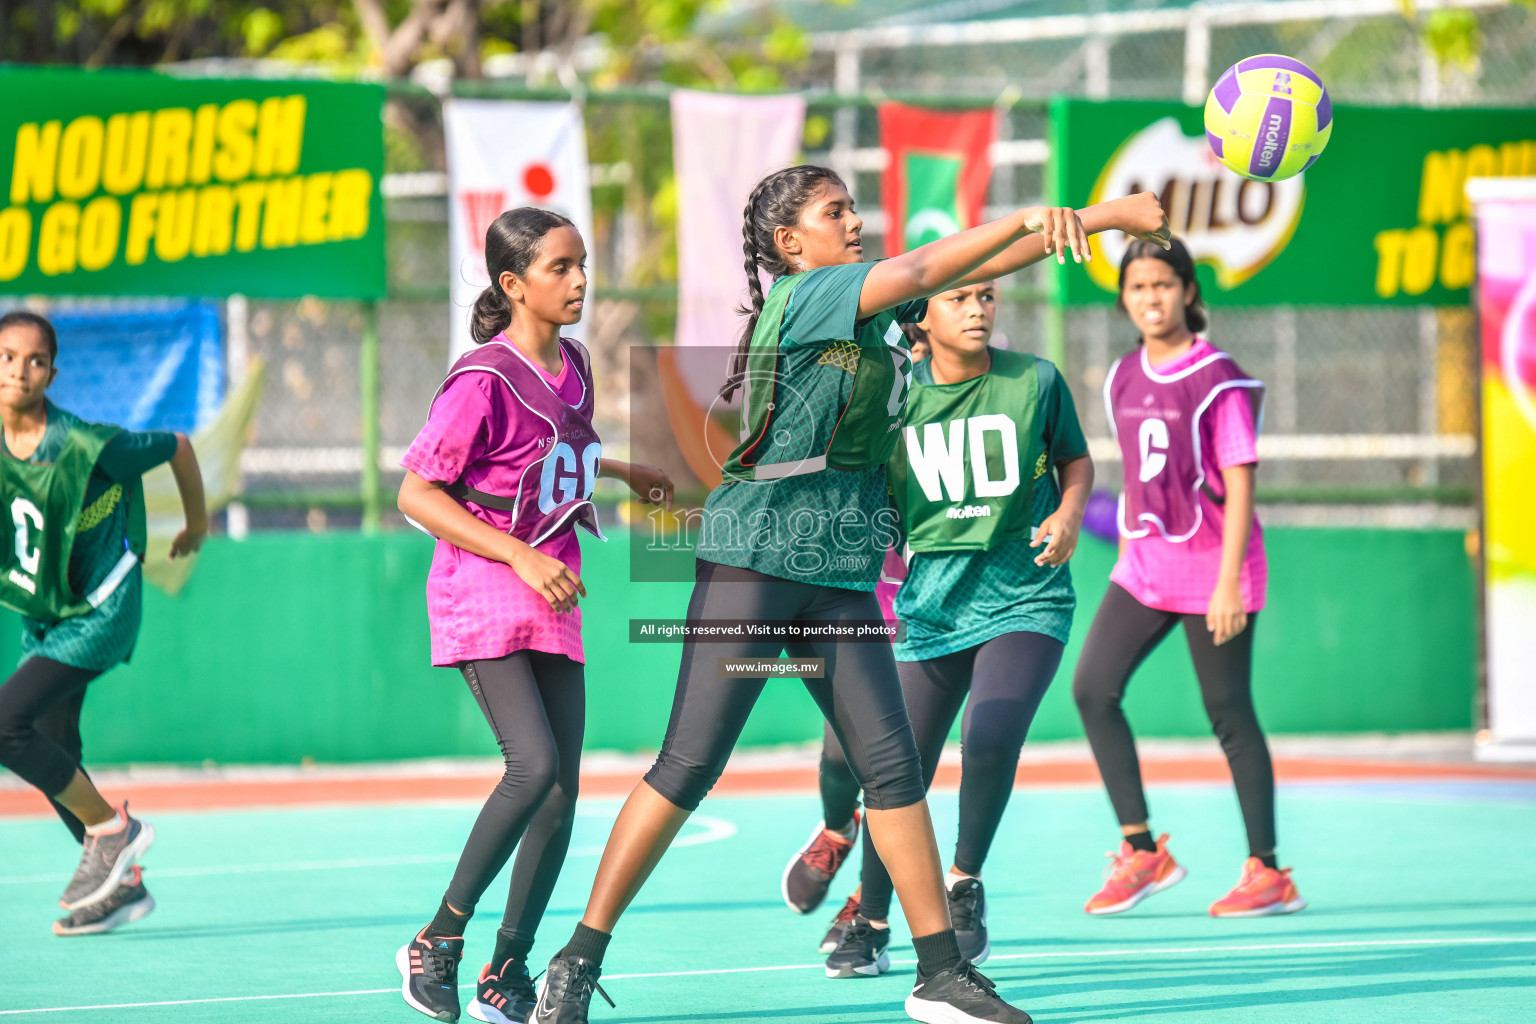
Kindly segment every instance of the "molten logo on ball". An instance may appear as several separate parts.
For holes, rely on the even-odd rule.
[[[1303,63],[1282,55],[1261,55],[1245,59],[1227,70],[1218,80],[1206,102],[1204,116],[1207,139],[1213,154],[1235,173],[1254,180],[1274,182],[1290,178],[1311,166],[1326,146],[1332,131],[1332,105],[1321,79]]]

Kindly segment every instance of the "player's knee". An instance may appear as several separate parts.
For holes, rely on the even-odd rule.
[[[1120,702],[1117,696],[1110,691],[1096,685],[1091,677],[1079,672],[1074,679],[1072,691],[1073,698],[1081,716],[1086,719],[1102,717],[1119,708]]]
[[[719,778],[721,770],[709,766],[680,764],[673,760],[667,760],[663,754],[646,775],[645,780],[657,793],[676,806],[691,812],[697,809]]]

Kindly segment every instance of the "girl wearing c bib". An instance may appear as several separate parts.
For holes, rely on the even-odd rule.
[[[172,541],[171,558],[187,556],[199,550],[208,530],[201,475],[187,436],[161,431],[133,432],[85,421],[51,403],[44,394],[56,376],[57,339],[51,323],[36,314],[16,310],[0,318],[0,500],[15,537],[0,546],[0,602],[23,617],[22,661],[0,688],[0,763],[43,792],[83,849],[79,866],[59,902],[70,913],[52,926],[57,935],[99,934],[141,918],[156,906],[143,884],[138,861],[154,840],[153,826],[106,802],[82,768],[81,711],[88,684],[133,653],[142,617],[142,564],[146,535],[141,474],[169,460],[186,510],[186,528]]]
[[[1207,713],[1228,760],[1245,824],[1250,853],[1236,887],[1209,907],[1213,917],[1242,917],[1295,912],[1305,906],[1287,869],[1277,867],[1273,771],[1267,744],[1255,713],[1251,690],[1253,636],[1258,613],[1264,607],[1267,570],[1262,534],[1254,513],[1254,471],[1264,386],[1197,334],[1206,324],[1191,257],[1181,241],[1167,251],[1131,242],[1120,268],[1120,305],[1141,333],[1139,346],[1112,365],[1103,386],[1108,416],[1121,447],[1125,475],[1119,517],[1121,552],[1077,665],[1073,693],[1124,837],[1105,883],[1084,908],[1091,914],[1119,913],[1184,879],[1186,873],[1168,851],[1166,834],[1153,840],[1135,745],[1120,702],[1135,667],[1177,626],[1183,626]]]

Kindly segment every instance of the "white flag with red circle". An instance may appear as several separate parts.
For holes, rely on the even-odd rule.
[[[592,236],[591,198],[584,123],[579,108],[568,103],[451,99],[444,101],[444,124],[450,186],[449,208],[452,314],[450,361],[474,346],[469,331],[469,315],[475,299],[490,282],[484,251],[486,229],[502,211],[523,206],[545,207],[571,218],[590,247]],[[584,322],[566,328],[566,335],[583,340],[586,334]]]

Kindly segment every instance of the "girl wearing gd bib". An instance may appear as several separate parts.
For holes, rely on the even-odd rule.
[[[475,302],[471,328],[479,346],[457,361],[434,400],[428,420],[401,461],[408,471],[399,496],[400,509],[438,539],[427,586],[433,665],[458,667],[502,748],[506,772],[479,814],[436,915],[397,955],[405,1002],[428,1016],[448,1022],[459,1018],[458,969],[465,927],[480,898],[521,841],[495,949],[479,976],[469,1014],[493,1024],[524,1020],[534,1001],[526,960],[567,851],[574,821],[585,707],[579,594],[584,597],[576,525],[601,538],[591,498],[597,474],[624,480],[646,501],[670,502],[671,484],[660,470],[606,460],[592,426],[593,382],[585,347],[560,335],[560,328],[580,320],[586,295],[585,247],[571,220],[547,211],[524,208],[501,213],[486,232],[486,262],[492,283]]]
[[[1084,907],[1090,915],[1122,912],[1186,877],[1167,849],[1166,834],[1153,841],[1134,742],[1120,702],[1135,667],[1179,624],[1183,626],[1208,716],[1229,762],[1251,849],[1237,886],[1210,906],[1212,916],[1244,917],[1295,912],[1307,905],[1275,858],[1274,780],[1269,751],[1254,710],[1251,691],[1253,633],[1265,599],[1267,569],[1262,534],[1253,512],[1257,431],[1264,387],[1198,334],[1206,325],[1192,258],[1176,238],[1168,251],[1131,241],[1121,264],[1119,304],[1142,334],[1139,347],[1111,366],[1104,388],[1108,416],[1122,450],[1125,478],[1120,510],[1121,554],[1084,646],[1074,680],[1074,698],[1124,836],[1105,885]]]

